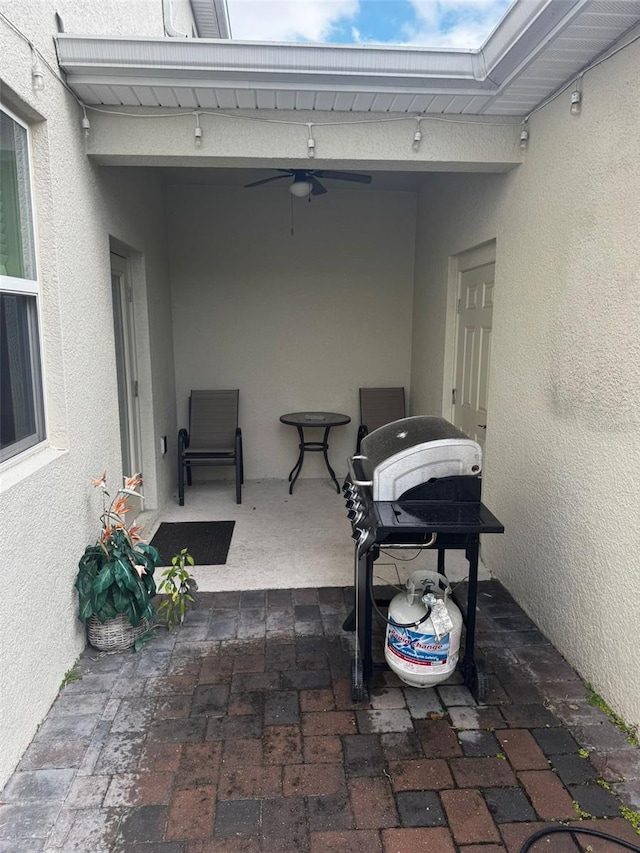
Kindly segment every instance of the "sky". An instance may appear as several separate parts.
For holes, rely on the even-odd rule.
[[[512,0],[227,0],[233,39],[290,42],[312,42],[342,44],[392,44],[469,49],[480,47],[511,4]]]

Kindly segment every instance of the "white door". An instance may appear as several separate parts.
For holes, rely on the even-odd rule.
[[[118,390],[118,396],[122,461],[122,469],[125,476],[142,473],[142,463],[137,361],[133,297],[128,260],[112,252],[111,257],[111,273]],[[130,501],[134,517],[141,510],[141,501]]]
[[[492,322],[495,263],[491,262],[460,271],[458,277],[457,340],[456,353],[455,386],[453,397],[453,421],[455,425],[484,448],[488,416],[488,393]]]

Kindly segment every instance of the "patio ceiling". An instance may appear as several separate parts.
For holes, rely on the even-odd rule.
[[[611,47],[640,22],[640,0],[517,0],[481,49],[468,51],[406,47],[260,43],[209,39],[174,39],[102,37],[61,34],[56,37],[60,65],[72,89],[87,105],[235,110],[294,110],[461,115],[524,116]]]

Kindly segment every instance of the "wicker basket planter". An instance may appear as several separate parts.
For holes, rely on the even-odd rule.
[[[103,623],[99,621],[95,615],[90,617],[87,621],[87,631],[89,643],[95,648],[102,651],[118,651],[127,649],[133,646],[137,638],[149,630],[149,621],[144,617],[137,627],[132,626],[125,614],[119,614],[115,617],[107,620]]]

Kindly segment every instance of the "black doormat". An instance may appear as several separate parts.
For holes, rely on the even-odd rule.
[[[187,549],[197,565],[225,565],[234,527],[236,521],[217,521],[213,522],[196,522],[162,523],[150,542],[160,553],[162,566],[171,566],[171,558],[185,548]]]

